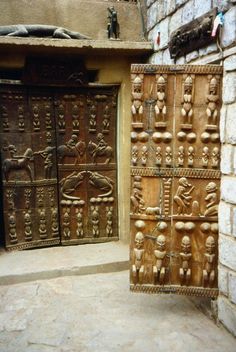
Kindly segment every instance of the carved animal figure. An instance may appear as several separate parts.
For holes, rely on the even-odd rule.
[[[80,198],[79,197],[71,196],[70,194],[76,190],[76,189],[82,182],[86,173],[86,171],[84,171],[77,173],[75,170],[73,173],[64,178],[60,181],[61,189],[61,193],[63,197],[72,200],[80,200]]]
[[[57,150],[59,163],[62,163],[65,156],[73,157],[75,158],[75,162],[73,163],[77,164],[79,160],[80,157],[82,157],[85,151],[85,144],[83,141],[79,141],[74,147],[69,147],[66,145],[60,145]]]
[[[30,168],[29,162],[33,160],[33,152],[31,148],[27,148],[23,156],[15,156],[12,158],[5,159],[3,162],[3,172],[6,180],[7,182],[9,178],[9,174],[11,171],[22,170],[26,170],[27,173],[31,181],[33,180],[33,176],[31,166]]]
[[[146,213],[146,215],[160,215],[160,208],[158,207],[147,207],[145,211]]]
[[[89,176],[89,183],[93,186],[105,192],[107,192],[103,194],[97,196],[99,197],[106,197],[111,195],[113,191],[113,187],[114,181],[109,178],[96,172],[92,172],[88,171],[87,172]]]
[[[93,163],[96,163],[96,158],[99,156],[104,156],[108,159],[105,160],[105,164],[108,164],[110,161],[113,155],[113,148],[109,146],[107,146],[103,148],[99,148],[97,144],[92,142],[93,141],[89,141],[88,146],[88,151],[90,155],[93,159]]]
[[[48,37],[66,39],[90,39],[89,37],[78,32],[68,30],[68,29],[51,25],[42,25],[37,24],[29,25],[19,24],[17,25],[0,26],[0,36],[28,37],[30,36],[35,37]]]

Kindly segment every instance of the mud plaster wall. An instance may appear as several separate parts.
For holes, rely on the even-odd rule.
[[[36,0],[0,0],[0,25],[19,24],[49,24],[67,28],[71,30],[78,31],[89,36],[93,39],[97,39],[101,40],[107,38],[107,7],[114,5],[118,15],[118,21],[120,25],[120,40],[139,41],[143,39],[140,13],[136,4],[131,2],[116,2],[101,0]]]

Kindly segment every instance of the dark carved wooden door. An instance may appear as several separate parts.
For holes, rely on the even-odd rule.
[[[3,191],[4,221],[6,247],[9,249],[16,248],[20,249],[60,244],[58,217],[57,167],[56,162],[56,140],[53,98],[51,92],[44,89],[25,88],[21,86],[1,86],[0,91],[0,133]]]
[[[0,88],[0,126],[3,192],[5,241],[7,249],[21,249],[60,244],[100,242],[118,239],[117,224],[116,153],[116,105],[117,91],[114,87],[100,88],[76,88],[72,89],[64,88],[28,88],[21,86],[5,85]]]
[[[162,292],[215,297],[218,293],[217,284],[218,209],[220,178],[220,153],[219,120],[221,101],[221,82],[222,68],[218,66],[174,66],[132,65],[132,126],[131,139],[132,143],[131,158],[131,267],[130,275],[131,290],[152,293]]]
[[[62,244],[101,242],[118,239],[117,226],[117,195],[116,175],[117,171],[116,164],[116,109],[117,89],[108,87],[106,88],[95,88],[67,90],[67,93],[60,91],[56,96],[56,104],[55,109],[57,125],[58,163],[58,178],[59,188],[61,236]]]

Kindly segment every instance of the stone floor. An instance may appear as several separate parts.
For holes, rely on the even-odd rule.
[[[236,352],[236,340],[223,328],[217,326],[197,309],[191,301],[186,297],[170,295],[148,295],[129,292],[128,283],[128,271],[78,276],[65,276],[59,278],[0,286],[0,352],[7,352],[148,352],[189,352],[214,352]]]

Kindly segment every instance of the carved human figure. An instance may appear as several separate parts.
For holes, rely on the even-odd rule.
[[[24,213],[24,226],[25,240],[32,240],[32,227],[31,214],[30,216],[31,210],[30,212],[29,210]]]
[[[98,133],[97,137],[97,141],[98,143],[96,147],[93,152],[93,156],[95,156],[99,151],[100,153],[104,151],[108,145],[106,141],[104,139],[104,135],[102,133]]]
[[[217,93],[217,89],[218,85],[217,80],[214,76],[210,81],[209,86],[209,94],[208,94],[206,99],[207,105],[206,113],[208,118],[208,124],[211,124],[216,125],[217,123],[217,118],[218,114],[217,109],[217,104],[219,100],[219,96]]]
[[[77,237],[81,238],[82,237],[84,236],[83,221],[83,208],[78,208],[77,210],[76,208],[76,212],[77,226],[76,233]]]
[[[183,92],[182,106],[181,113],[184,119],[184,123],[192,124],[193,111],[192,107],[193,99],[193,80],[191,76],[187,76],[184,83]]]
[[[172,152],[171,147],[167,146],[169,147],[166,147],[166,151],[165,153],[166,157],[165,158],[165,162],[167,167],[170,167],[172,163]]]
[[[92,132],[96,131],[96,123],[97,125],[96,118],[96,112],[97,110],[95,105],[93,104],[90,109],[89,122],[89,131]]]
[[[132,275],[134,284],[135,284],[139,283],[140,285],[143,281],[144,271],[143,259],[144,255],[144,238],[143,231],[145,227],[145,223],[141,220],[137,220],[135,223],[135,226],[138,230],[135,236],[135,246],[133,252],[133,256]]]
[[[40,120],[39,111],[39,107],[37,104],[33,106],[33,121],[34,131],[38,131],[40,128]]]
[[[47,233],[46,220],[46,213],[44,208],[40,209],[39,210],[39,228],[40,238],[43,239],[47,237]]]
[[[132,159],[132,165],[135,166],[137,165],[138,159],[138,148],[135,144],[132,148],[132,152],[131,153],[132,157],[131,161]]]
[[[142,98],[143,100],[142,83],[142,79],[137,75],[134,80],[133,82],[132,89],[132,105],[131,109],[133,117],[133,122],[136,123],[134,122],[142,123],[143,113]]]
[[[143,189],[141,183],[142,177],[140,176],[134,176],[133,188],[132,191],[131,198],[131,202],[133,209],[133,213],[135,214],[139,214],[144,212],[145,210],[145,206],[144,208],[145,203],[143,199],[142,190]]]
[[[208,236],[206,240],[205,245],[206,251],[204,255],[205,257],[205,265],[203,271],[203,284],[205,287],[208,283],[211,286],[213,284],[215,277],[215,253],[215,241],[213,236]]]
[[[60,130],[64,130],[65,128],[65,109],[63,104],[59,104],[58,109],[58,125]]]
[[[154,266],[153,267],[154,283],[164,284],[165,275],[166,273],[166,269],[164,265],[164,261],[166,254],[165,245],[166,247],[166,238],[163,234],[159,234],[156,240],[157,249],[153,251],[156,258],[156,265]]]
[[[71,138],[66,142],[66,146],[70,149],[73,149],[76,145],[78,142],[78,136],[76,134],[72,134]]]
[[[156,121],[160,120],[161,119],[164,123],[166,120],[166,114],[167,112],[165,99],[166,97],[165,89],[166,91],[166,82],[165,78],[161,75],[157,80],[157,101],[155,107],[154,106],[155,111]]]
[[[207,196],[205,197],[206,205],[206,210],[204,214],[204,216],[217,216],[218,214],[218,201],[217,190],[217,186],[214,182],[210,182],[206,187]]]
[[[210,154],[209,148],[206,146],[204,146],[202,152],[202,166],[205,168],[207,168],[209,162]]]
[[[219,166],[220,156],[220,152],[218,147],[214,147],[212,151],[211,159],[212,163],[212,167],[214,168],[218,168]]]
[[[72,111],[72,117],[73,121],[72,122],[73,130],[78,131],[79,129],[79,124],[80,126],[79,119],[79,108],[77,104],[75,104],[74,106],[73,104]]]
[[[189,236],[184,236],[182,239],[181,244],[181,248],[180,257],[182,261],[182,264],[179,270],[179,274],[181,282],[181,284],[184,284],[184,281],[188,286],[191,276],[191,270],[190,265],[189,263],[192,256],[191,251],[191,242]]]
[[[99,237],[99,210],[98,206],[91,206],[91,215],[92,229],[92,233],[94,237]]]
[[[13,243],[17,243],[18,241],[17,237],[16,224],[16,219],[14,214],[9,214],[9,233],[10,241],[13,245]]]
[[[143,166],[146,166],[148,157],[148,149],[146,145],[145,144],[142,148],[141,157],[141,162]]]
[[[58,209],[56,208],[52,208],[51,211],[51,222],[52,236],[55,237],[59,234],[58,217]]]
[[[45,121],[46,129],[50,129],[52,128],[51,113],[51,109],[49,104],[47,102],[45,105]]]
[[[194,162],[195,150],[193,146],[189,146],[188,151],[188,165],[189,167],[193,167]]]
[[[162,161],[162,150],[160,146],[156,147],[156,154],[155,152],[156,156],[156,166],[161,167]]]
[[[179,185],[177,189],[176,193],[174,197],[174,201],[176,202],[178,207],[177,211],[177,215],[188,215],[187,211],[188,211],[189,208],[191,203],[192,197],[190,194],[193,190],[194,188],[195,187],[188,183],[187,178],[183,177],[179,179]]]
[[[62,221],[63,229],[63,234],[64,238],[68,238],[69,239],[71,235],[70,226],[70,210],[69,208],[65,208],[64,210],[63,208],[63,223]]]
[[[108,133],[109,132],[110,124],[110,116],[109,105],[106,105],[104,109],[104,116],[102,124],[103,122],[103,131],[104,133]]]
[[[179,167],[183,167],[184,165],[184,157],[185,155],[184,146],[179,146],[178,151],[178,165]]]
[[[113,227],[112,229],[113,221],[113,208],[112,206],[110,207],[106,207],[106,215],[107,219],[106,228],[106,233],[108,237],[113,235]]]
[[[25,126],[24,121],[24,110],[23,106],[19,106],[18,109],[18,123],[19,129],[20,131],[24,131]]]
[[[40,155],[44,160],[45,177],[46,179],[50,179],[51,177],[52,168],[53,164],[53,151],[55,148],[56,147],[47,146],[44,150],[36,152],[34,152],[34,155]]]

